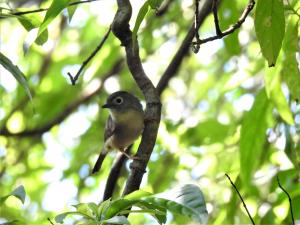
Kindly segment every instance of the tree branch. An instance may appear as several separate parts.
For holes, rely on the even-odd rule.
[[[214,16],[214,20],[216,32],[217,35],[221,36],[222,34],[222,32],[220,28],[219,23],[217,8],[218,4],[217,1],[219,0],[213,0],[212,7],[213,14]]]
[[[36,13],[46,11],[50,8],[40,8],[38,9],[26,11],[22,11],[12,12],[14,11],[16,10],[14,9],[4,9],[6,10],[11,11],[11,14],[14,15],[22,15]],[[82,0],[84,1],[73,2],[69,4],[68,3],[68,7],[80,4],[88,3],[98,1],[100,0]]]
[[[140,160],[134,160],[131,165],[131,172],[127,180],[123,195],[125,195],[139,189],[144,173],[155,143],[159,125],[161,113],[161,105],[159,97],[154,86],[145,73],[140,59],[138,41],[132,39],[132,33],[129,27],[129,21],[131,17],[132,9],[129,0],[117,0],[118,8],[112,24],[112,31],[117,38],[121,41],[121,45],[125,47],[128,67],[135,81],[143,93],[147,104],[145,112],[145,125],[141,142],[138,148],[137,155]]]
[[[102,47],[107,39],[111,31],[111,25],[108,30],[105,34],[98,46],[95,49],[88,58],[84,61],[83,62],[80,68],[74,77],[73,77],[71,73],[69,71],[67,74],[69,77],[72,84],[73,85],[77,84],[76,83],[76,82],[81,74],[81,73],[86,66],[98,52]]]
[[[123,59],[121,59],[116,62],[116,63],[108,73],[103,76],[101,80],[101,84],[97,89],[92,92],[87,94],[83,94],[81,98],[80,99],[69,104],[64,110],[48,123],[38,128],[37,128],[30,130],[25,130],[18,133],[12,133],[5,127],[0,130],[0,135],[4,136],[13,137],[20,137],[37,136],[41,135],[46,132],[50,130],[51,128],[60,123],[64,120],[82,104],[87,102],[89,101],[103,89],[103,84],[105,80],[117,73],[121,70],[123,63]]]
[[[159,17],[164,15],[167,11],[169,8],[171,4],[171,3],[175,2],[172,0],[166,0],[162,2],[162,3],[157,10],[155,14],[157,15],[155,16],[159,16]]]
[[[200,10],[199,9],[198,20],[199,22],[197,27],[195,26],[195,22],[192,24],[181,45],[168,66],[160,79],[156,88],[158,93],[159,93],[159,96],[167,86],[169,81],[177,72],[184,58],[188,55],[189,51],[192,41],[195,36],[195,34],[211,11],[212,5],[212,4],[211,0],[206,0],[203,4]]]
[[[283,188],[281,184],[278,175],[277,178],[277,182],[279,187],[287,196],[289,200],[290,210],[292,220],[292,224],[295,225],[295,221],[293,213],[292,201],[290,196],[288,192]]]
[[[254,7],[255,3],[255,1],[253,0],[249,0],[249,1],[241,16],[236,23],[232,25],[226,30],[222,32],[219,27],[219,31],[216,29],[218,29],[219,25],[218,24],[217,11],[217,7],[213,7],[214,13],[215,22],[217,22],[217,24],[215,24],[217,35],[200,40],[200,39],[195,42],[192,42],[193,45],[199,45],[203,44],[207,42],[213,41],[219,39],[221,39],[226,36],[232,33],[237,29],[241,27],[241,26],[245,21],[247,17]],[[219,32],[219,34],[217,33]]]
[[[216,0],[210,1],[212,0],[206,0],[203,4],[196,17],[194,22],[190,28],[184,40],[165,71],[160,79],[156,88],[160,96],[162,92],[166,87],[170,79],[175,75],[179,68],[184,58],[188,55],[190,46],[194,47],[196,52],[199,50],[201,44],[223,38],[224,37],[232,33],[237,29],[244,23],[246,18],[252,10],[254,8],[255,2],[254,0],[249,0],[249,2],[238,21],[226,30],[223,33],[219,28],[217,13],[217,6],[221,2]],[[221,34],[207,38],[201,40],[198,35],[198,31],[207,16],[211,11],[213,8],[214,13],[216,32]],[[191,42],[195,36],[196,40],[195,42]],[[195,12],[197,12],[197,4],[196,6]]]
[[[114,191],[119,177],[124,164],[125,164],[128,159],[124,154],[120,154],[116,160],[110,171],[106,184],[103,197],[103,202],[111,197],[112,197]],[[126,149],[126,153],[130,153],[132,146],[132,145]]]
[[[231,184],[237,193],[239,197],[242,202],[245,209],[248,215],[248,216],[250,219],[253,225],[255,225],[253,218],[251,216],[250,212],[249,212],[247,207],[243,199],[243,198],[235,185],[232,181],[229,175],[227,174],[225,174],[225,175],[229,180]]]

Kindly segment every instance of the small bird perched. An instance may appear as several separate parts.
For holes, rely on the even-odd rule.
[[[125,151],[140,135],[144,127],[144,112],[142,106],[140,102],[136,97],[129,93],[125,91],[119,91],[110,95],[107,99],[106,104],[103,105],[102,108],[108,108],[110,113],[106,123],[104,134],[104,145],[93,169],[91,173],[95,173],[99,171],[105,157],[110,150],[116,149],[120,151],[129,158],[133,160],[133,157],[127,154]]]

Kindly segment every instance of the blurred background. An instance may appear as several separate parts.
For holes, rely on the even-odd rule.
[[[154,193],[158,193],[179,185],[189,183],[197,184],[205,195],[210,224],[248,224],[249,219],[232,187],[224,174],[229,174],[242,194],[251,214],[259,224],[291,224],[288,198],[278,187],[276,175],[280,177],[281,184],[288,190],[293,200],[294,216],[300,222],[300,169],[300,107],[292,97],[289,87],[283,82],[280,89],[288,104],[294,123],[290,125],[279,114],[276,99],[281,93],[276,93],[259,112],[247,113],[264,93],[265,73],[284,75],[285,52],[289,47],[286,42],[274,69],[268,69],[255,36],[253,11],[239,30],[224,39],[203,44],[198,54],[190,53],[162,95],[162,118],[156,143],[141,188]],[[82,202],[100,202],[109,170],[117,153],[111,153],[105,161],[100,173],[95,176],[88,176],[102,147],[103,129],[108,113],[100,107],[110,93],[119,90],[126,90],[138,96],[145,105],[144,99],[127,68],[124,56],[124,50],[117,39],[111,34],[103,47],[86,68],[74,87],[66,73],[76,74],[81,64],[91,53],[100,42],[112,21],[117,7],[115,1],[101,0],[74,6],[75,13],[70,21],[66,10],[48,26],[48,40],[42,45],[32,44],[36,37],[37,29],[27,32],[16,17],[1,18],[1,52],[22,70],[27,78],[33,99],[29,100],[24,90],[8,71],[0,66],[0,196],[6,195],[19,185],[24,185],[27,195],[24,206],[15,198],[9,198],[0,210],[0,223],[18,218],[28,224],[50,224],[47,220],[62,212],[72,210],[72,205]],[[153,10],[149,12],[139,31],[140,53],[146,73],[152,81],[156,85],[185,36],[194,18],[194,2],[190,0],[171,1],[164,15],[157,16]],[[241,166],[241,128],[248,115],[253,116],[248,126],[267,127],[261,132],[251,134],[246,143],[261,142],[260,148],[253,144],[255,159],[249,158],[248,164],[256,164],[252,179],[252,185],[242,185],[240,181]],[[219,12],[221,29],[226,29],[238,19],[248,2],[244,0],[230,1],[221,1]],[[14,1],[1,1],[0,7],[26,9],[48,8],[52,1]],[[215,35],[213,17],[209,14],[200,30],[200,38]],[[150,216],[130,215],[131,224],[156,224]],[[168,224],[194,224],[182,216],[169,215]],[[129,170],[129,161],[118,183],[116,197],[122,192]],[[143,1],[132,0],[133,14],[131,24],[132,28]],[[45,11],[27,15],[42,21]],[[296,9],[300,2],[289,0]],[[286,14],[286,19],[292,20],[295,16]],[[139,140],[132,150],[137,150]],[[296,56],[299,64],[299,51]],[[71,220],[65,224],[72,224]]]

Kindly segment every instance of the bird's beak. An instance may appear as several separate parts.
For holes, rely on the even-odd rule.
[[[103,105],[102,108],[111,108],[112,105],[107,103]]]

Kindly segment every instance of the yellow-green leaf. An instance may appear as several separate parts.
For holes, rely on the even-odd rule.
[[[255,29],[256,33],[262,52],[263,56],[267,59],[269,67],[275,66],[276,60],[279,54],[284,36],[285,32],[285,27],[284,6],[282,0],[258,0],[257,3],[255,15]]]
[[[71,0],[53,0],[52,3],[47,11],[47,12],[43,21],[39,29],[38,33],[38,37],[41,35],[44,30],[46,30],[47,27],[55,18],[65,7],[67,7],[70,1]]]
[[[281,87],[281,78],[279,73],[280,69],[276,68],[267,68],[267,70],[265,74],[265,80],[266,88],[268,95],[268,96],[273,103],[274,103],[275,107],[280,115],[282,119],[290,125],[294,125],[294,119],[288,103],[286,97],[285,97]]]
[[[0,64],[12,74],[15,78],[21,85],[25,90],[30,100],[32,100],[32,96],[28,85],[25,77],[22,71],[15,65],[11,62],[9,58],[8,58],[0,52]]]
[[[298,30],[299,26],[298,19],[297,17],[290,17],[290,19],[288,23],[287,28],[286,34],[283,45],[284,56],[283,61],[283,67],[282,69],[283,79],[286,83],[288,87],[293,98],[297,100],[300,100],[300,74],[299,65],[296,58],[296,53],[300,51],[299,45],[298,44],[300,40],[299,36],[298,35]]]

